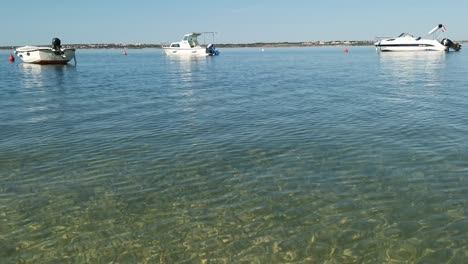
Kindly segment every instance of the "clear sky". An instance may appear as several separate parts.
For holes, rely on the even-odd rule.
[[[379,36],[395,36],[403,32],[423,36],[438,23],[446,24],[447,32],[443,35],[453,40],[468,40],[468,1],[404,0],[381,1],[377,0],[327,0],[323,1],[305,0],[215,0],[211,1],[201,0],[196,1],[180,0],[30,0],[15,1],[11,0],[1,2],[0,29],[0,46],[21,45],[48,44],[54,36],[61,38],[63,43],[156,43],[177,41],[186,33],[200,31],[217,31],[216,43],[238,43],[295,41],[342,40],[373,40]]]

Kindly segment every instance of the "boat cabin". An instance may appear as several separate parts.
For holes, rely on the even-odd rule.
[[[184,35],[184,36],[182,40],[183,41],[171,43],[170,47],[173,48],[195,48],[200,47],[200,45],[197,39],[201,34],[199,33],[192,33],[188,34]]]

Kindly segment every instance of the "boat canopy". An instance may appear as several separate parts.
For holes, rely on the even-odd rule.
[[[203,34],[201,33],[191,33],[184,35],[184,40],[186,40],[190,37],[194,37],[196,38],[201,35]]]

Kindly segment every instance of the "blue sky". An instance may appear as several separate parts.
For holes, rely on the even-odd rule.
[[[445,24],[448,30],[443,36],[456,40],[468,40],[468,17],[465,13],[468,9],[468,1],[412,1],[410,5],[407,0],[378,1],[373,0],[347,1],[330,0],[324,1],[302,0],[277,1],[267,0],[220,0],[216,1],[158,0],[81,0],[77,1],[65,0],[25,0],[21,1],[3,1],[1,5],[0,28],[0,45],[48,44],[53,37],[60,37],[63,43],[158,43],[179,40],[183,34],[195,31],[217,31],[216,43],[240,43],[263,42],[337,40],[372,40],[378,36],[394,36],[406,32],[423,37],[429,30],[439,23]]]

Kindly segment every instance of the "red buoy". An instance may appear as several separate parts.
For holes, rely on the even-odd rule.
[[[15,60],[14,56],[10,53],[9,57],[9,61],[12,62],[16,61]]]
[[[345,48],[344,52],[346,53],[350,53],[349,52],[348,48]]]

